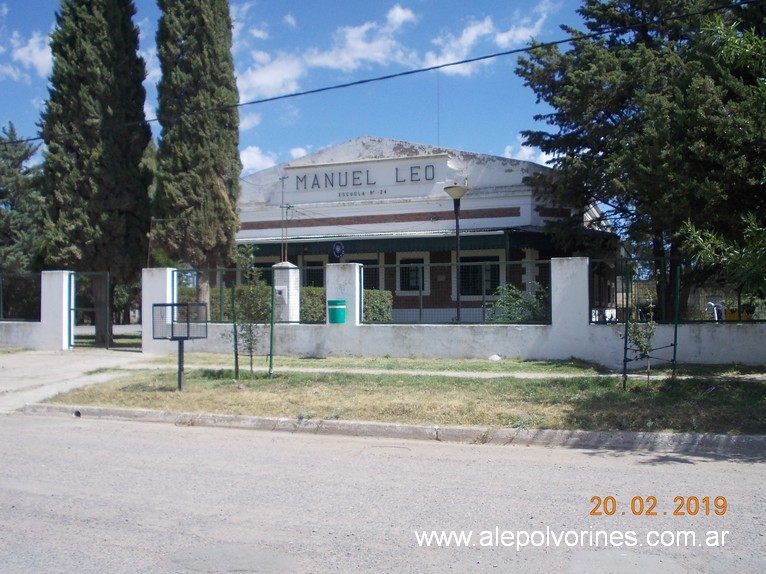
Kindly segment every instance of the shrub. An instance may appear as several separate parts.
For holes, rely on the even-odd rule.
[[[488,305],[486,317],[487,322],[502,323],[551,323],[548,289],[536,285],[536,290],[530,291],[523,291],[512,284],[506,284],[499,286],[493,294],[498,299]]]
[[[303,323],[324,323],[326,320],[326,302],[325,289],[321,287],[304,287],[301,289],[300,304],[300,321]]]
[[[391,322],[392,318],[393,296],[390,291],[376,290],[365,290],[363,293],[364,302],[363,311],[363,322],[383,322],[381,323]]]

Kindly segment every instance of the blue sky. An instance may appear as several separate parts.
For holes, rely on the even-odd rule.
[[[531,36],[542,42],[564,38],[560,24],[579,25],[576,0],[299,0],[230,1],[234,27],[233,51],[241,103],[381,76],[525,47]],[[240,149],[246,174],[365,134],[541,162],[545,160],[536,149],[521,148],[519,131],[545,127],[533,121],[533,115],[545,111],[514,73],[516,56],[506,56],[471,64],[343,89],[240,108]],[[34,137],[47,94],[47,79],[52,66],[48,41],[60,0],[0,0],[0,121],[4,126],[13,121],[21,137]],[[147,64],[147,119],[156,117],[156,84],[160,75],[154,43],[160,14],[155,0],[137,0],[135,21],[141,31],[141,52]]]

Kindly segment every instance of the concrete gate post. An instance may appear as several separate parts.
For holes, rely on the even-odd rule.
[[[326,268],[326,302],[341,300],[345,300],[345,322],[341,325],[353,327],[361,325],[362,311],[361,264],[355,263],[340,263],[338,264],[328,264]],[[327,323],[330,324],[330,315],[328,311]]]
[[[558,335],[577,337],[581,335],[582,331],[590,323],[589,312],[589,259],[582,257],[574,257],[572,258],[555,258],[551,260],[551,289],[552,323]]]
[[[273,274],[275,317],[275,322],[283,322],[298,323],[300,320],[300,271],[298,267],[289,262],[281,262],[272,266]]]
[[[141,308],[142,330],[142,352],[168,352],[174,348],[174,343],[153,339],[152,310],[154,304],[165,303],[177,303],[177,292],[174,277],[174,268],[151,268],[142,270],[142,299]]]
[[[43,271],[41,275],[41,328],[40,338],[42,339],[40,347],[46,349],[64,350],[70,348],[70,343],[72,339],[74,324],[71,309],[74,305],[74,294],[70,288],[72,284],[71,278],[74,272],[68,271]]]

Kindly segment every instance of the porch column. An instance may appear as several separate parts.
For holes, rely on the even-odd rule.
[[[535,249],[524,249],[524,261],[523,265],[524,273],[524,290],[528,292],[532,292],[537,290],[537,286],[536,283],[538,279],[536,272],[537,271],[536,262],[539,257],[539,251]]]

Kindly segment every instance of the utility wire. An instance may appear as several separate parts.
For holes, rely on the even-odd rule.
[[[659,19],[598,30],[585,34],[579,34],[568,38],[534,44],[529,46],[494,53],[461,60],[369,78],[302,91],[295,92],[228,105],[200,109],[182,113],[177,117],[185,117],[218,111],[222,111],[306,96],[395,79],[498,58],[525,53],[538,49],[556,46],[579,41],[596,39],[607,35],[625,32],[649,25],[656,25],[714,13],[761,2],[763,0],[741,0],[743,1]],[[26,143],[41,141],[42,136],[3,142],[6,145]],[[158,122],[159,118],[152,118],[144,121],[148,123]]]

